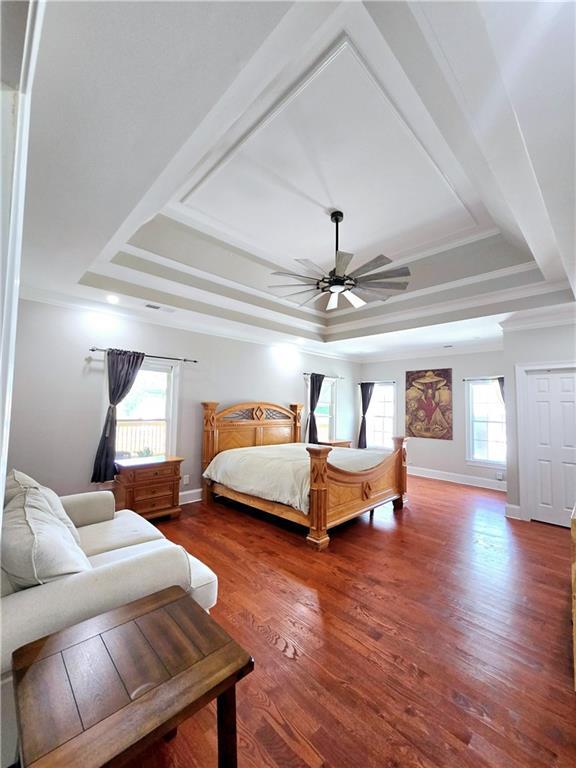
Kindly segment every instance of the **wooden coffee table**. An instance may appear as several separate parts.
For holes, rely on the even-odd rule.
[[[237,765],[236,740],[235,684],[253,669],[254,660],[179,587],[172,587],[24,646],[13,653],[14,684],[20,733],[21,765],[37,768],[122,766],[157,739],[173,737],[179,724],[217,697],[219,768],[233,768]]]

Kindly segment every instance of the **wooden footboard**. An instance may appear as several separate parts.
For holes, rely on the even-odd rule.
[[[350,472],[331,465],[329,459],[330,447],[307,447],[311,460],[311,470],[309,523],[310,529],[306,540],[318,549],[326,548],[329,542],[328,529],[373,509],[377,506],[392,500],[396,509],[402,508],[404,495],[406,491],[406,456],[403,437],[396,437],[394,441],[394,451],[379,464],[367,470],[356,472]]]
[[[376,466],[364,471],[350,472],[329,464],[329,455],[332,448],[328,446],[307,447],[310,458],[310,502],[308,515],[286,505],[239,492],[217,483],[203,480],[203,499],[208,502],[217,494],[288,520],[308,528],[307,541],[318,549],[325,549],[329,543],[328,529],[368,511],[379,505],[392,500],[396,509],[401,509],[406,488],[406,456],[403,436],[394,439],[394,451]],[[301,404],[292,404],[289,409],[276,404],[257,402],[241,403],[218,412],[216,402],[205,402],[204,407],[204,424],[202,469],[204,470],[218,452],[232,448],[295,442],[300,442]]]

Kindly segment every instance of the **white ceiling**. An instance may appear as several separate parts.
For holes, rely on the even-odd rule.
[[[496,317],[573,300],[574,270],[574,76],[573,3],[179,3],[48,3],[33,98],[22,282],[22,296],[92,306],[104,303],[109,292],[120,296],[120,311],[148,317],[144,304],[151,301],[171,310],[152,320],[242,338],[299,338],[328,354],[377,355],[422,343],[430,350],[452,334],[459,344],[493,343]],[[306,257],[330,267],[334,232],[327,213],[335,206],[345,210],[340,246],[357,254],[356,265],[382,251],[414,272],[408,291],[388,302],[327,314],[320,308],[299,308],[269,291],[274,266],[294,266],[295,257]]]
[[[242,142],[196,183],[183,200],[190,224],[219,231],[220,236],[292,268],[295,258],[311,258],[330,270],[334,261],[334,228],[327,212],[339,207],[346,214],[341,229],[341,249],[372,257],[383,251],[393,257],[495,228],[478,199],[470,202],[470,209],[402,117],[348,41],[329,50],[311,74],[299,81],[273,112],[258,122]],[[471,208],[476,208],[481,224],[475,220]],[[468,191],[464,184],[463,198]]]

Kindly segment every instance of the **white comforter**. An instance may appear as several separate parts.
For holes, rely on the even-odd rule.
[[[205,471],[203,477],[219,483],[237,491],[288,505],[306,514],[308,513],[310,484],[310,456],[306,450],[307,444],[303,443],[286,444],[234,449],[223,451],[214,458]],[[384,450],[380,451],[362,449],[340,448],[336,447],[330,451],[328,460],[331,465],[350,471],[362,471],[378,464],[392,452]]]

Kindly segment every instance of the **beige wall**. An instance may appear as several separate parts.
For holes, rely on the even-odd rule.
[[[543,363],[576,363],[576,330],[573,325],[561,325],[547,328],[511,331],[504,330],[504,373],[506,380],[507,424],[508,460],[508,504],[516,507],[519,503],[519,480],[517,427],[515,366]]]
[[[89,346],[137,349],[152,354],[197,358],[199,365],[185,364],[181,373],[177,449],[184,458],[183,473],[190,473],[190,483],[183,491],[199,488],[202,417],[201,400],[216,400],[225,405],[244,400],[263,400],[283,403],[304,402],[306,391],[302,373],[312,371],[345,377],[338,384],[338,437],[355,438],[357,430],[356,392],[359,366],[349,362],[301,353],[297,346],[266,346],[193,333],[105,314],[62,308],[30,301],[21,301],[20,306],[9,461],[9,467],[15,466],[63,494],[88,489],[93,459],[102,426],[105,404],[104,368],[101,353],[93,355],[99,361],[87,362]]]
[[[359,401],[358,381],[366,380],[397,380],[397,432],[404,433],[404,383],[406,370],[451,367],[453,372],[454,440],[447,441],[410,438],[407,458],[412,467],[491,481],[497,488],[496,469],[466,463],[465,378],[504,374],[506,381],[508,460],[505,476],[511,505],[518,505],[515,364],[571,361],[575,356],[575,332],[568,326],[525,331],[504,331],[504,351],[429,357],[360,364],[300,352],[298,346],[261,345],[193,333],[111,315],[22,301],[20,307],[9,461],[9,466],[17,466],[63,494],[88,489],[93,458],[103,421],[106,399],[102,354],[95,354],[92,363],[87,361],[90,345],[139,349],[153,354],[199,358],[199,365],[183,365],[180,392],[177,449],[185,458],[183,473],[190,474],[190,484],[181,490],[197,490],[200,480],[201,400],[218,400],[223,406],[242,400],[260,399],[286,403],[305,400],[306,392],[302,372],[312,371],[345,377],[338,384],[338,412],[337,437],[357,440]]]
[[[504,359],[501,351],[467,354],[433,356],[365,364],[361,366],[361,381],[395,380],[397,384],[397,434],[404,434],[405,393],[405,379],[406,371],[451,368],[453,380],[453,439],[448,441],[422,438],[409,438],[407,446],[407,457],[409,466],[475,478],[481,478],[498,483],[496,476],[497,469],[467,463],[466,454],[465,378],[502,375],[504,371]]]

